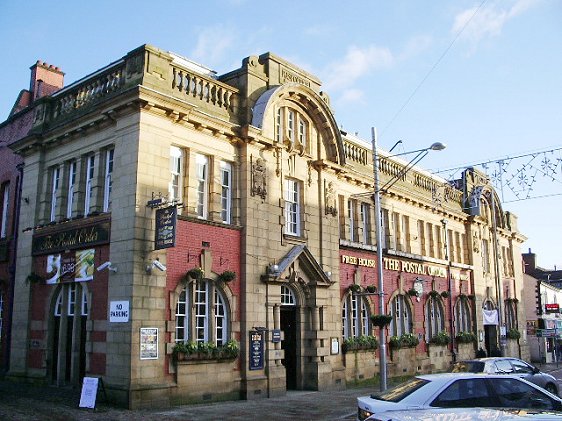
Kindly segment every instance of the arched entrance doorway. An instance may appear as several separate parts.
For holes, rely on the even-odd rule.
[[[284,351],[284,357],[281,362],[285,368],[286,374],[286,386],[287,390],[293,390],[297,388],[297,309],[295,296],[293,292],[288,286],[282,285],[281,288],[280,327],[284,333],[284,337],[281,343],[281,347]]]
[[[49,360],[51,364],[50,370],[52,383],[58,385],[65,385],[70,384],[79,385],[85,373],[86,363],[85,351],[86,335],[86,323],[89,310],[87,288],[81,283],[74,282],[60,285],[55,293],[55,297],[51,309],[51,354]]]

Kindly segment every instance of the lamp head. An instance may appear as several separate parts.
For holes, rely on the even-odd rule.
[[[440,142],[436,142],[432,144],[428,149],[436,151],[438,151],[442,150],[446,148],[446,145]]]

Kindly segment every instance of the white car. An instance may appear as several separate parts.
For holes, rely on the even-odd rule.
[[[562,399],[543,389],[525,380],[515,376],[474,373],[442,373],[416,376],[408,381],[382,392],[367,396],[357,398],[358,409],[357,420],[363,421],[372,416],[387,411],[433,408],[516,408],[558,411],[562,411]]]
[[[365,421],[435,421],[439,420],[448,421],[523,421],[527,420],[552,421],[561,419],[562,413],[556,413],[551,411],[516,409],[511,410],[505,409],[479,408],[434,408],[430,409],[421,409],[398,411],[388,411],[370,417]]]

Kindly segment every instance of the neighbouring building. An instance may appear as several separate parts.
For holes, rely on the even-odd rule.
[[[516,216],[504,210],[486,175],[468,167],[459,180],[447,181],[415,167],[407,172],[409,161],[381,152],[384,309],[378,308],[372,145],[340,130],[319,78],[270,53],[244,58],[241,67],[222,76],[179,55],[144,45],[94,73],[24,106],[0,126],[2,133],[17,124],[17,116],[29,115],[31,127],[21,135],[1,138],[23,163],[17,230],[12,328],[9,376],[60,385],[79,384],[84,376],[100,377],[111,400],[133,409],[230,398],[254,399],[284,394],[289,389],[343,389],[347,383],[378,373],[377,324],[388,330],[388,371],[390,375],[445,370],[454,359],[472,357],[479,348],[527,358],[528,349],[522,302],[523,282],[520,245],[526,239],[518,232]]]
[[[531,360],[537,362],[557,362],[562,361],[562,317],[561,313],[562,295],[562,271],[556,269],[552,270],[545,269],[537,265],[537,255],[530,250],[523,254],[525,292],[524,297],[525,303],[528,340]]]

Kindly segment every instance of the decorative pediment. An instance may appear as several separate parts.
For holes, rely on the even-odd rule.
[[[278,263],[268,266],[266,274],[262,275],[262,281],[274,283],[299,283],[304,290],[314,287],[328,287],[334,284],[328,273],[324,272],[320,264],[305,245],[299,245],[293,247]]]

